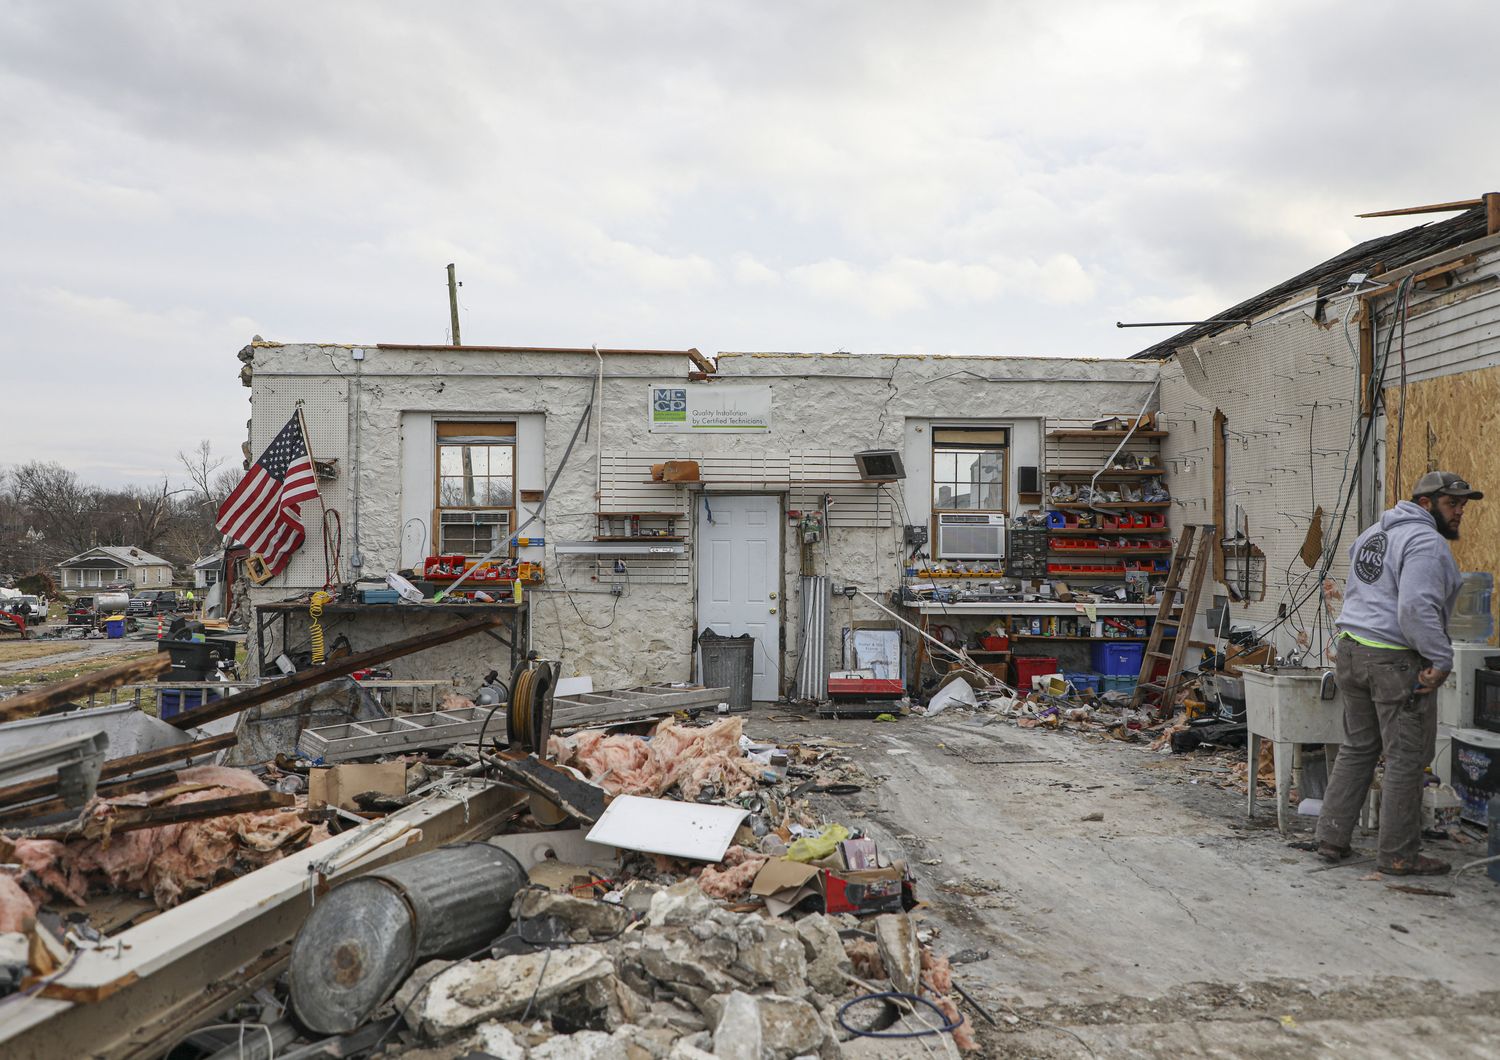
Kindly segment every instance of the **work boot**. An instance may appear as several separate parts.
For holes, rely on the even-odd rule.
[[[1398,858],[1387,864],[1377,864],[1377,869],[1381,874],[1403,876],[1433,876],[1447,874],[1451,868],[1449,863],[1440,859],[1418,854],[1412,858]]]
[[[1351,846],[1338,846],[1327,843],[1317,845],[1317,855],[1326,862],[1336,863],[1350,857],[1353,851]]]

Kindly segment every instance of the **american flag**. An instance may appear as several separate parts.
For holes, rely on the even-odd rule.
[[[319,496],[313,467],[299,410],[287,423],[218,510],[215,524],[217,529],[263,559],[272,574],[279,574],[306,538],[300,515],[301,503]]]

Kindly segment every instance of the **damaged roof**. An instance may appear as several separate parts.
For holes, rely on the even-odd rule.
[[[1319,264],[1217,314],[1215,319],[1186,329],[1133,355],[1130,359],[1166,359],[1182,346],[1238,326],[1241,320],[1255,318],[1313,287],[1322,296],[1343,287],[1353,272],[1378,270],[1386,272],[1436,253],[1466,244],[1487,234],[1486,209],[1481,204],[1450,218],[1418,226],[1361,243]]]

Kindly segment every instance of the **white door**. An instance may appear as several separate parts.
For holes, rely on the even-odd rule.
[[[780,565],[781,538],[779,497],[765,495],[723,496],[703,494],[698,498],[698,630],[710,629],[725,637],[750,633],[755,639],[752,698],[757,701],[773,701],[779,695]]]

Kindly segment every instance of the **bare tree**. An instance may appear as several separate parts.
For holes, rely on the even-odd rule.
[[[88,549],[99,543],[101,517],[104,513],[103,497],[97,488],[80,483],[75,473],[55,462],[32,461],[12,468],[9,474],[11,492],[18,504],[29,512],[33,528],[41,533],[50,546],[48,558],[54,560]]]
[[[211,505],[216,508],[216,482],[217,474],[225,461],[224,457],[214,457],[211,444],[207,439],[202,439],[191,452],[178,451],[177,457],[185,470],[190,484],[204,505]]]

